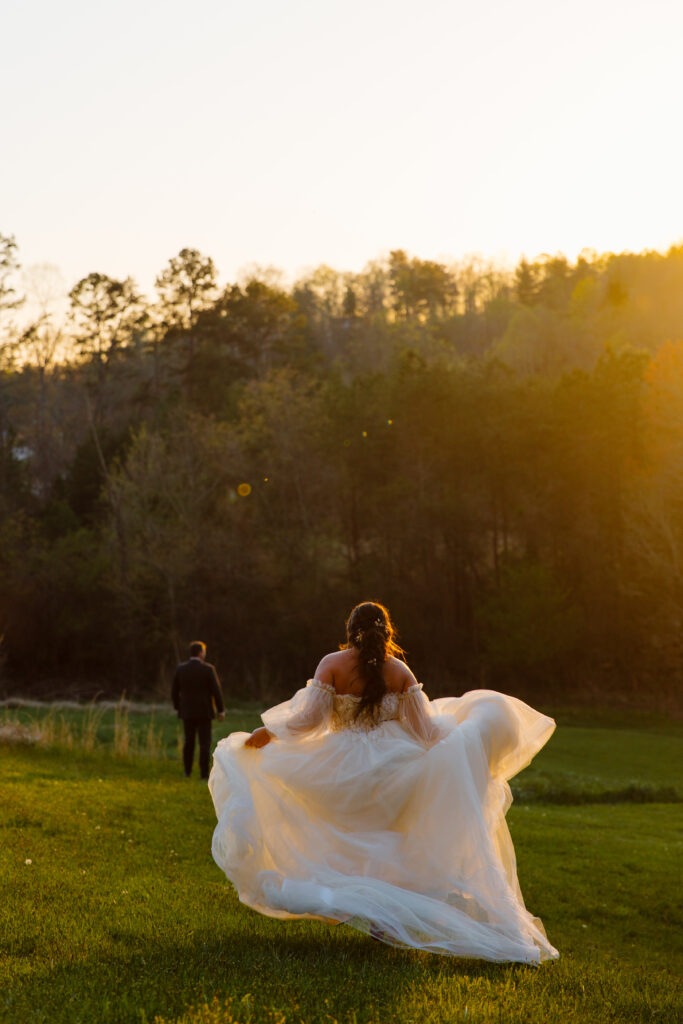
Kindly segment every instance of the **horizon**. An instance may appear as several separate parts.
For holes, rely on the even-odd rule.
[[[518,254],[514,261],[500,256],[489,257],[478,251],[466,253],[460,258],[420,256],[405,249],[408,257],[441,264],[456,273],[460,268],[478,265],[482,270],[493,269],[511,276],[523,259],[531,264],[554,259],[566,259],[570,266],[576,266],[582,257],[590,263],[601,261],[612,257],[658,255],[665,257],[672,251],[683,246],[683,236],[662,247],[647,247],[639,250],[601,251],[585,246],[572,255],[560,250],[540,253],[530,256],[525,253]],[[19,268],[16,274],[17,293],[23,297],[14,314],[20,326],[25,326],[36,315],[42,304],[31,295],[30,276],[35,273],[39,282],[42,274],[46,275],[49,283],[54,287],[59,276],[64,284],[63,290],[52,290],[47,303],[53,307],[51,315],[67,316],[70,290],[77,282],[68,283],[58,264],[38,263],[27,265],[21,260],[21,246],[17,238]],[[325,262],[300,268],[289,276],[282,268],[251,263],[241,265],[232,279],[225,279],[220,267],[215,266],[218,292],[234,284],[242,285],[252,278],[275,283],[285,291],[289,292],[308,275],[319,269],[328,269],[341,276],[360,276],[371,266],[389,258],[389,250],[368,259],[357,269],[335,267]],[[150,289],[140,288],[140,293],[145,304],[154,305],[157,297],[156,285],[152,279]],[[133,274],[123,274],[120,280],[130,277],[138,287],[140,283]],[[157,272],[161,272],[169,261],[179,253],[173,253]],[[202,253],[203,256],[212,258],[210,253]],[[102,273],[96,269],[87,273]]]

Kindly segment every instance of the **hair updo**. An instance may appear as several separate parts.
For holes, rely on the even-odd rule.
[[[346,643],[341,646],[346,649],[355,648],[358,652],[358,671],[364,683],[364,691],[356,713],[356,718],[362,714],[374,715],[375,709],[386,692],[386,688],[383,676],[383,664],[389,657],[404,654],[395,639],[396,631],[388,611],[383,605],[373,602],[363,602],[354,607],[346,622]]]

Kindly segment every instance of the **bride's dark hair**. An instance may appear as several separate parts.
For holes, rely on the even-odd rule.
[[[403,655],[403,651],[396,641],[396,631],[388,610],[381,604],[374,602],[363,602],[354,607],[346,622],[346,643],[341,645],[342,649],[355,648],[358,652],[358,670],[364,682],[364,691],[356,713],[356,718],[365,713],[374,718],[375,709],[386,692],[382,669],[384,663],[389,657]]]

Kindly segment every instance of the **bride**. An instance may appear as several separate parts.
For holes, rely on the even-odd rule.
[[[382,605],[367,601],[355,607],[348,619],[346,645],[322,659],[313,678],[289,700],[263,713],[264,726],[250,734],[234,733],[217,744],[209,784],[218,819],[212,843],[213,857],[235,886],[241,901],[259,912],[279,918],[309,918],[350,925],[390,944],[455,956],[536,963],[559,955],[547,939],[541,921],[526,910],[517,879],[515,855],[504,816],[512,800],[507,780],[525,767],[554,731],[555,722],[515,698],[484,689],[430,702],[400,654],[390,616]]]

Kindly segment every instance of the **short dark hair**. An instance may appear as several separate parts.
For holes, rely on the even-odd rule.
[[[206,653],[206,646],[203,642],[199,641],[195,641],[190,644],[189,648],[190,656],[193,657],[197,657],[201,655]]]

